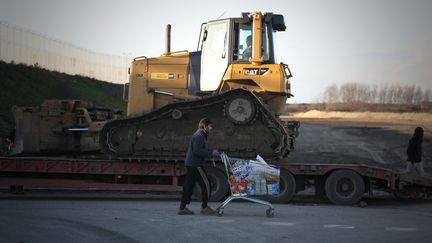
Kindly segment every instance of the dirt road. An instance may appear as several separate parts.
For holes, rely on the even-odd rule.
[[[411,136],[405,132],[390,128],[376,127],[350,123],[349,124],[338,121],[338,123],[313,121],[302,121],[300,129],[300,135],[298,138],[295,151],[290,154],[286,160],[288,162],[317,163],[352,163],[373,165],[397,169],[401,169],[405,167],[406,151],[407,144]],[[432,173],[432,138],[426,137],[423,143],[423,160],[425,163],[426,172]]]

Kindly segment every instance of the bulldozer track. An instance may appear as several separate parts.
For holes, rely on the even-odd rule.
[[[194,101],[180,101],[169,104],[159,109],[141,116],[116,120],[107,123],[103,128],[100,134],[100,146],[103,152],[115,157],[152,158],[161,158],[180,159],[184,158],[191,134],[195,131],[198,120],[204,117],[210,118],[215,125],[216,129],[209,139],[209,147],[229,152],[233,156],[245,158],[253,158],[258,154],[268,159],[274,159],[284,157],[289,153],[288,137],[286,129],[279,120],[265,106],[255,94],[243,89],[235,89],[213,96]]]

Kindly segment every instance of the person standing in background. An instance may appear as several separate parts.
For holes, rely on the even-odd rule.
[[[422,127],[419,127],[415,128],[414,133],[412,137],[409,141],[407,151],[406,150],[407,155],[407,159],[408,163],[406,169],[403,173],[409,173],[414,170],[418,175],[422,176],[426,176],[426,174],[423,167],[422,154],[422,145],[424,133],[424,131]]]

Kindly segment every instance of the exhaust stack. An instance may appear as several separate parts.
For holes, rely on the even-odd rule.
[[[166,28],[166,50],[165,54],[168,55],[170,54],[171,50],[171,26],[169,23]]]

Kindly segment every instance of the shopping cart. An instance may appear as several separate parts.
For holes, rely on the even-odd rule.
[[[230,158],[227,154],[223,153],[220,156],[223,163],[224,163],[225,167],[230,188],[231,194],[216,210],[217,216],[223,216],[224,209],[231,201],[240,199],[268,206],[268,209],[266,210],[266,214],[269,218],[274,216],[274,208],[272,204],[266,201],[251,197],[252,195],[247,193],[247,189],[248,185],[245,184],[245,181],[240,178],[236,178],[236,176],[233,172],[233,166],[237,163],[245,161],[243,160],[234,158]],[[254,195],[264,195],[258,193]]]

